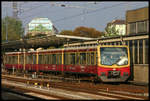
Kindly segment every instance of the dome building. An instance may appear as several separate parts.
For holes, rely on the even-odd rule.
[[[30,36],[40,35],[38,34],[42,35],[40,34],[47,35],[52,35],[56,33],[57,32],[58,32],[56,28],[57,27],[54,27],[53,23],[47,18],[34,18],[27,26],[27,34],[30,34]]]

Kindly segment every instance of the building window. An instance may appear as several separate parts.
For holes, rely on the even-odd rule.
[[[137,40],[134,40],[134,44],[133,44],[135,48],[134,53],[134,64],[138,64],[138,50],[137,52],[138,49],[137,44]]]
[[[149,64],[149,57],[148,59],[149,55],[149,48],[148,50],[149,46],[149,40],[147,38],[146,40],[145,53],[145,64]]]
[[[147,21],[139,21],[141,22],[137,22],[137,29],[138,33],[147,32]]]
[[[129,26],[129,34],[135,34],[136,32],[136,23],[130,23]]]
[[[139,64],[143,64],[143,40],[139,40]]]

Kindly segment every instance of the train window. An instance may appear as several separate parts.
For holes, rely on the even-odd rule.
[[[47,63],[48,64],[50,64],[50,57],[48,53],[47,55],[47,59],[46,57]]]
[[[90,65],[90,53],[88,51],[87,56],[87,65]]]
[[[56,64],[56,54],[52,54],[52,64]]]
[[[43,54],[43,64],[46,64],[46,54]]]
[[[86,53],[80,53],[80,64],[84,65],[85,63],[86,65]]]
[[[19,57],[19,64],[23,64],[22,59],[23,58],[21,54]]]
[[[9,56],[10,64],[12,64],[12,56]]]
[[[33,55],[33,64],[36,64],[36,55]]]
[[[75,62],[75,53],[71,53],[70,56],[70,64],[73,64],[74,66]]]
[[[17,64],[17,56],[12,56],[12,64]]]
[[[50,54],[49,57],[50,61],[49,59],[50,64],[52,64],[52,54]]]
[[[64,54],[64,64],[67,65],[67,60],[68,60],[67,56],[68,56],[66,52]]]
[[[26,62],[28,64],[32,64],[32,55],[30,54],[28,55],[26,55],[26,59],[27,57]]]
[[[75,55],[75,64],[79,65],[80,63],[80,53],[77,52]]]
[[[45,64],[45,54],[43,54],[42,57],[42,64]]]
[[[15,57],[11,56],[11,64],[14,64],[14,58]]]
[[[60,61],[59,58],[60,58],[58,53],[57,55],[56,53],[56,64],[60,64],[59,61]]]
[[[15,56],[12,56],[12,64],[15,64],[16,61]]]
[[[38,64],[42,64],[41,61],[42,63],[41,59],[42,61],[42,55],[40,53],[38,59]]]
[[[94,52],[91,52],[91,65],[94,65]]]
[[[27,56],[26,54],[25,59],[26,64],[28,64],[28,54]]]
[[[59,54],[59,64],[62,64],[62,54]]]
[[[25,59],[26,63],[26,64],[30,64],[30,56],[29,58],[30,54],[27,54],[25,58],[26,60]]]
[[[47,54],[45,54],[44,57],[45,64],[47,64],[48,59],[47,58]]]
[[[97,57],[97,52],[95,52],[95,63],[93,64],[97,65],[98,60],[97,62],[98,55]]]

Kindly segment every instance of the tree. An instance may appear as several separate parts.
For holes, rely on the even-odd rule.
[[[62,35],[68,35],[73,36],[73,31],[71,30],[63,30],[59,33]]]
[[[12,17],[6,16],[6,17],[2,19],[2,24],[1,22],[2,26],[1,27],[2,31],[2,35],[1,33],[2,37],[2,42],[5,42],[6,40],[6,32],[7,34],[7,39],[8,41],[19,40],[23,34],[24,33],[24,29],[22,27],[22,21],[19,20]]]
[[[104,33],[96,30],[97,29],[91,28],[81,26],[76,28],[72,31],[73,30],[64,30],[59,33],[62,35],[68,35],[73,36],[86,37],[97,38],[102,36],[103,34]]]
[[[107,25],[107,27],[105,29],[105,36],[119,36],[119,32],[120,31],[116,30],[115,25]]]
[[[78,27],[74,30],[73,34],[74,32],[74,35],[86,37],[97,38],[102,36],[102,32],[98,31],[94,28],[90,28],[81,26],[79,27]]]

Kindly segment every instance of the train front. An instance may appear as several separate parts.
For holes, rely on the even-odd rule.
[[[111,46],[99,46],[98,49],[98,54],[99,52],[98,59],[98,76],[102,81],[103,82],[123,82],[127,81],[130,75],[130,61],[129,48],[126,46],[119,46],[121,45],[117,46],[118,45],[113,46],[109,45]]]

